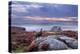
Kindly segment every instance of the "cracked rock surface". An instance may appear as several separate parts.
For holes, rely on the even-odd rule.
[[[37,38],[33,41],[35,41],[35,45],[37,45],[39,50],[44,50],[45,47],[47,50],[58,50],[71,49],[77,49],[78,47],[78,41],[75,39],[70,37],[64,36],[60,36],[56,37],[54,34],[54,36],[40,37]]]

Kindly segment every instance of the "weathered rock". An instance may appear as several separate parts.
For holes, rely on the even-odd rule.
[[[39,50],[40,50],[44,51],[49,50],[49,44],[45,43],[43,43],[43,44],[39,46]]]
[[[45,43],[45,44],[49,44],[49,49],[47,50],[61,50],[69,48],[67,46],[67,45],[60,41],[56,39],[48,39],[44,41],[39,44],[39,47]]]
[[[75,39],[70,37],[65,36],[59,37],[57,37],[68,45],[68,47],[75,49],[79,48],[78,47],[78,41]]]
[[[53,26],[51,30],[49,31],[54,32],[62,32],[62,31],[61,27],[57,26]]]
[[[57,50],[68,49],[67,45],[63,42],[60,41],[53,37],[42,37],[38,38],[35,40],[36,46],[37,44],[40,50],[42,49],[43,51],[42,46],[45,44],[49,45],[48,46],[48,50]]]

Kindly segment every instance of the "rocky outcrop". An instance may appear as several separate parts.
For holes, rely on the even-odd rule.
[[[62,28],[58,26],[53,26],[50,31],[53,32],[62,32]]]
[[[65,36],[58,36],[60,37],[53,36],[50,36],[46,37],[40,37],[34,40],[30,46],[31,47],[27,49],[31,49],[33,45],[38,45],[37,46],[38,50],[37,51],[51,50],[58,50],[71,49],[77,49],[78,47],[78,41],[76,39]],[[34,41],[34,44],[33,43]],[[33,47],[33,49],[34,49],[34,48]],[[32,49],[32,51],[33,51],[33,50]]]
[[[57,37],[64,42],[66,42],[64,43],[68,45],[67,46],[73,49],[77,49],[78,47],[78,40],[75,39],[70,37],[64,36],[62,37]]]

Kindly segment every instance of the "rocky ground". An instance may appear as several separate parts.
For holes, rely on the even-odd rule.
[[[53,36],[41,37],[36,38],[33,42],[32,40],[32,42],[28,49],[24,50],[26,51],[40,51],[53,50],[59,50],[72,49],[77,49],[78,47],[78,41],[76,39],[65,36],[61,36],[63,35],[59,36],[61,35],[57,36],[57,38],[54,34]],[[37,47],[32,47],[35,46]],[[38,50],[36,50],[36,49],[37,49]]]
[[[35,31],[29,32],[24,29],[26,28],[16,27],[11,27],[11,35],[10,33],[11,37],[11,48],[12,52],[26,52],[39,51],[54,50],[58,50],[73,49],[77,49],[78,47],[78,32],[76,31],[68,31],[70,30],[67,31],[56,32],[52,31],[54,32],[49,31],[51,32],[46,31],[42,31],[42,35],[38,37],[36,37],[36,34],[39,33]]]

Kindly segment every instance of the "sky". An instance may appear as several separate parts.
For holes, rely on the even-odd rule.
[[[26,23],[37,23],[48,22],[46,23],[51,22],[64,22],[62,21],[66,22],[68,21],[71,22],[77,22],[78,18],[78,6],[76,5],[60,4],[56,4],[52,3],[54,4],[50,3],[52,4],[48,3],[39,3],[31,2],[17,1],[13,1],[10,7],[11,7],[11,19],[12,21],[10,22],[15,23],[23,23],[21,22]]]

